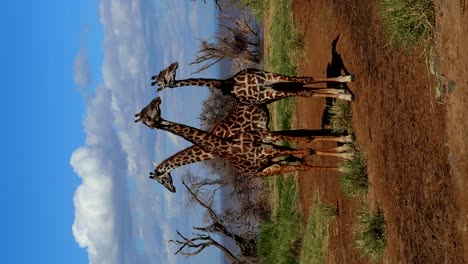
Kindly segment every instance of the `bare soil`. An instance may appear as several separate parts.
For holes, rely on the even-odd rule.
[[[369,179],[371,184],[368,196],[362,200],[346,197],[341,190],[338,173],[323,172],[303,173],[299,178],[301,189],[301,203],[304,216],[308,215],[313,194],[320,194],[322,202],[339,206],[339,215],[331,224],[329,231],[328,263],[365,263],[369,262],[355,247],[353,240],[353,231],[361,205],[366,202],[373,208],[382,208],[386,219],[388,244],[383,260],[388,263],[468,263],[468,238],[466,230],[468,226],[468,162],[466,156],[468,140],[468,91],[468,16],[465,12],[464,0],[448,1],[436,0],[437,22],[437,31],[435,43],[435,69],[441,77],[439,83],[429,72],[422,47],[407,51],[398,50],[389,45],[379,17],[377,1],[354,1],[294,0],[292,6],[294,20],[303,35],[305,56],[300,60],[299,75],[316,76],[336,76],[346,73],[355,73],[356,81],[347,85],[356,97],[352,105],[352,118],[357,148],[364,150],[368,158]],[[326,101],[322,99],[297,99],[295,127],[315,129],[321,128]],[[313,157],[308,161],[312,164],[338,165],[338,160],[331,158]],[[445,85],[442,97],[436,97],[436,90],[439,84]],[[316,148],[325,148],[331,145],[317,144]]]

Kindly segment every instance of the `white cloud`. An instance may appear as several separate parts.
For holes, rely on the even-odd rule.
[[[88,51],[87,47],[82,47],[79,51],[75,58],[75,60],[73,66],[73,78],[76,83],[81,87],[79,88],[86,88],[90,87],[92,80],[91,66],[89,62]]]
[[[172,143],[176,146],[180,148],[181,146],[182,148],[182,145],[180,141],[179,142],[180,138],[180,137],[174,134],[170,133],[167,134],[169,135],[167,135]]]
[[[192,33],[196,36],[200,35],[199,34],[199,29],[201,25],[200,24],[198,18],[198,10],[195,8],[193,8],[190,10],[189,23]]]
[[[112,128],[112,114],[108,99],[110,92],[100,86],[93,98],[89,101],[88,113],[84,123],[87,134],[86,145],[76,150],[72,155],[70,163],[83,182],[76,191],[73,200],[75,207],[75,219],[72,229],[76,240],[81,247],[87,247],[90,263],[122,263],[121,253],[117,252],[120,246],[119,241],[126,239],[128,235],[125,228],[121,228],[117,225],[131,225],[126,216],[129,211],[128,203],[120,201],[117,196],[126,196],[127,190],[121,183],[126,174],[125,164],[119,142]],[[102,256],[102,251],[113,253],[106,256]],[[118,208],[116,205],[116,200],[119,200]]]
[[[186,54],[193,54],[193,43],[197,43],[189,31],[187,16],[188,12],[185,0],[167,0],[163,11],[153,1],[143,0],[116,1],[110,0],[102,0],[100,4],[100,20],[104,28],[104,59],[102,67],[102,84],[87,101],[87,114],[83,124],[86,134],[86,143],[72,154],[70,162],[76,173],[84,181],[76,190],[73,200],[75,207],[75,220],[71,230],[79,246],[87,248],[90,263],[175,263],[179,261],[186,262],[183,257],[173,255],[174,251],[170,250],[165,240],[174,238],[176,228],[187,227],[189,221],[181,207],[184,192],[180,187],[177,194],[170,194],[160,185],[149,180],[148,173],[152,166],[151,161],[155,156],[164,158],[174,153],[167,152],[175,147],[164,144],[172,139],[167,132],[150,130],[140,123],[134,124],[134,114],[141,110],[155,95],[154,89],[149,85],[151,72],[157,71],[165,67],[163,60],[170,62],[177,60],[184,65],[182,73],[191,72],[187,66],[189,59]],[[163,103],[177,110],[177,98],[170,92],[163,95]],[[75,62],[74,70],[89,67],[86,56],[80,52]],[[201,93],[188,90],[184,90],[179,93],[189,97],[191,105]],[[136,244],[143,239],[144,253],[136,249]],[[187,104],[182,107],[189,113],[194,113]],[[178,145],[182,143],[173,136],[172,140]],[[168,8],[177,12],[164,12]],[[79,57],[82,60],[81,64],[77,63]],[[192,125],[197,121],[193,118]]]
[[[175,264],[177,263],[177,259],[175,255],[170,253],[177,251],[177,247],[174,244],[169,242],[172,239],[178,239],[180,238],[176,237],[176,233],[172,230],[171,231],[172,227],[166,224],[163,228],[164,251],[166,252],[168,256],[167,263],[170,264]]]

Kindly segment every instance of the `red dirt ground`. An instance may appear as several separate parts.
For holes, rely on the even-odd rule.
[[[356,75],[356,81],[348,86],[357,98],[352,104],[354,130],[357,138],[356,146],[367,153],[369,174],[371,186],[366,202],[374,208],[382,208],[386,219],[388,244],[384,257],[385,263],[463,263],[468,261],[468,193],[468,163],[466,157],[468,120],[465,116],[468,110],[468,16],[465,12],[464,0],[448,1],[436,0],[437,22],[436,51],[437,57],[436,70],[445,77],[444,83],[455,81],[455,91],[446,93],[439,101],[435,95],[436,83],[434,78],[430,75],[420,48],[412,51],[400,51],[389,45],[382,28],[376,1],[353,1],[295,0],[292,5],[294,19],[304,36],[305,58],[299,69],[301,75],[321,77],[325,75],[334,76],[350,72]],[[322,202],[339,205],[339,216],[331,223],[328,256],[328,263],[369,263],[353,245],[353,229],[361,204],[359,200],[345,197],[339,185],[338,174],[317,172],[302,174],[299,178],[301,189],[301,202],[304,215],[308,215],[311,200],[315,191],[322,196]],[[295,126],[301,128],[320,129],[325,103],[324,99],[297,99]],[[336,159],[315,157],[311,163],[333,165],[337,163]],[[332,44],[336,41],[336,52],[332,52]]]

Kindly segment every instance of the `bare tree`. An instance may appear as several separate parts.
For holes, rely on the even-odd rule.
[[[236,102],[231,96],[224,96],[218,89],[214,90],[210,89],[210,93],[208,98],[202,102],[202,107],[203,111],[200,114],[199,118],[201,122],[201,127],[206,130],[211,130],[214,126],[216,124],[223,118],[229,114]]]
[[[225,257],[233,264],[240,264],[257,263],[256,258],[252,258],[241,256],[237,256],[228,249],[208,235],[198,234],[194,233],[195,237],[193,238],[188,238],[183,235],[177,230],[177,235],[183,240],[172,240],[168,241],[180,246],[175,254],[180,254],[188,257],[196,255],[201,252],[208,247],[213,246],[217,248],[223,252]]]
[[[258,26],[244,15],[240,18],[236,18],[229,16],[218,16],[220,29],[214,36],[214,42],[210,42],[206,40],[200,40],[201,44],[194,61],[190,63],[191,65],[204,63],[206,63],[193,73],[198,73],[208,68],[224,59],[232,60],[235,59],[247,63],[259,63],[259,52],[258,47],[260,43],[260,40],[258,32]]]
[[[219,214],[213,209],[212,202],[206,202],[201,198],[183,181],[182,183],[186,188],[192,200],[205,209],[209,220],[209,225],[202,227],[192,227],[196,230],[204,233],[198,233],[196,239],[187,239],[178,232],[180,237],[184,238],[184,243],[171,241],[182,246],[177,253],[194,255],[198,253],[206,247],[209,246],[215,246],[221,249],[226,254],[228,258],[233,258],[234,254],[226,248],[220,248],[218,242],[214,241],[208,234],[216,234],[231,239],[237,247],[240,254],[234,258],[238,260],[249,258],[250,260],[257,258],[256,243],[256,236],[255,232],[252,232],[250,223],[239,221],[240,216],[232,214],[232,211],[227,211],[222,214]],[[184,251],[184,247],[195,248],[193,241],[204,241],[204,246],[197,244],[197,248],[201,250],[191,251]],[[213,190],[213,194],[217,193]]]
[[[228,183],[217,175],[212,174],[208,176],[207,175],[201,176],[187,170],[182,177],[183,183],[187,182],[195,196],[204,201],[209,207],[213,207],[214,203],[215,197],[216,192],[222,188],[228,185]],[[186,201],[186,205],[184,206],[191,207],[198,206],[199,202],[195,199],[193,195],[188,195]]]

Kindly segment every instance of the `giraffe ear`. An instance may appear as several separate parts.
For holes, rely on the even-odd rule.
[[[160,164],[154,161],[152,161],[152,162],[155,168],[156,167]]]

